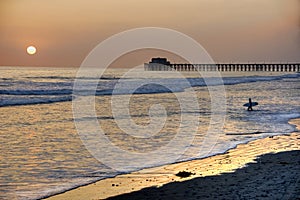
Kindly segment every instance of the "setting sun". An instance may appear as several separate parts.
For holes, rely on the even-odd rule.
[[[27,53],[31,55],[35,54],[36,52],[36,48],[34,46],[31,46],[27,47]]]

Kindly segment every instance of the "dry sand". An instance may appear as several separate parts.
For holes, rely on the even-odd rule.
[[[293,200],[300,199],[300,181],[299,177],[300,169],[300,153],[299,149],[294,151],[282,152],[274,154],[266,154],[257,159],[258,163],[250,163],[247,167],[236,170],[234,173],[227,173],[220,175],[201,177],[182,182],[175,182],[169,183],[158,188],[156,187],[146,188],[139,191],[126,194],[110,198],[115,200],[154,199],[207,199],[268,199],[273,200],[278,199],[280,200],[289,199]]]
[[[300,199],[300,136],[299,132],[290,134],[270,137],[253,141],[246,144],[238,145],[237,148],[229,150],[227,153],[203,159],[190,161],[143,170],[129,174],[121,175],[103,180],[48,198],[50,200],[87,200],[104,199],[110,197],[114,197],[111,199]],[[181,178],[175,175],[175,174],[181,171],[193,172],[195,174],[185,178]],[[290,122],[296,124],[299,131],[300,119],[295,119]]]

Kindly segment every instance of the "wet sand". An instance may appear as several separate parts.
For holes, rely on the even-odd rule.
[[[129,174],[120,175],[113,178],[105,179],[89,185],[85,186],[48,198],[49,200],[104,199],[110,197],[114,197],[110,199],[245,199],[300,199],[300,132],[261,139],[237,146],[237,148],[232,149],[225,153],[207,158],[179,163],[153,168],[143,170]],[[194,174],[186,178],[182,178],[175,175],[181,171],[192,172]],[[297,125],[299,131],[300,119],[296,119],[289,122]]]
[[[257,163],[250,163],[247,167],[239,169],[232,173],[225,173],[221,175],[208,176],[197,178],[182,182],[176,182],[170,183],[158,188],[156,187],[146,188],[139,191],[126,194],[110,198],[109,199],[119,200],[132,199],[130,200],[139,199],[199,199],[268,199],[273,200],[278,199],[282,200],[287,199],[300,199],[300,181],[299,177],[300,171],[300,150],[294,151],[282,152],[274,154],[266,154],[257,159]]]

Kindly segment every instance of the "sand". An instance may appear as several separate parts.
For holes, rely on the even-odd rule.
[[[257,161],[257,163],[250,163],[247,167],[236,170],[234,173],[227,173],[220,175],[209,176],[197,178],[182,182],[176,182],[170,183],[158,188],[153,187],[143,189],[140,191],[109,198],[114,200],[129,199],[133,200],[136,199],[273,199],[271,200],[280,199],[300,199],[300,181],[299,177],[300,169],[300,150],[294,151],[282,152],[274,154],[266,154],[260,157]]]
[[[300,181],[299,177],[300,173],[300,132],[261,139],[250,142],[247,144],[241,144],[225,153],[207,158],[179,163],[143,170],[129,174],[120,175],[113,178],[110,178],[85,186],[48,198],[50,200],[71,200],[82,199],[86,200],[97,199],[104,199],[110,197],[114,197],[111,199],[296,199],[300,199]],[[182,178],[175,175],[181,171],[192,172],[194,174],[186,178]],[[300,125],[300,119],[296,119],[289,122],[297,125],[298,129]]]

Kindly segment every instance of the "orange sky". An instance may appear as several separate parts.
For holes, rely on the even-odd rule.
[[[277,61],[300,62],[300,20],[299,0],[175,0],[36,0],[0,0],[0,66],[79,66],[88,53],[100,42],[112,35],[128,29],[147,26],[170,28],[186,34],[198,41],[209,53],[215,61],[222,62]],[[114,65],[119,66],[125,66],[142,63],[149,60],[153,56],[167,56],[168,54],[150,50],[132,53],[119,59]],[[34,55],[27,55],[26,48],[29,44],[37,47],[38,53]]]

